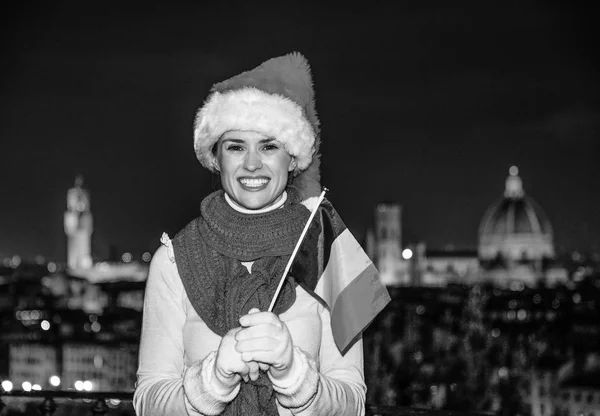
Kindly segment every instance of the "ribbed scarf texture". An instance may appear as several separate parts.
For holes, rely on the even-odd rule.
[[[260,214],[244,214],[233,209],[225,200],[223,190],[215,191],[201,202],[201,215],[190,223],[174,237],[173,244],[177,267],[190,302],[198,314],[212,331],[223,337],[231,328],[239,327],[239,318],[253,308],[267,311],[286,265],[310,213],[307,208],[299,203],[299,194],[292,189],[288,189],[288,199],[282,208]],[[254,382],[242,382],[239,394],[225,409],[222,415],[231,416],[278,416],[273,387],[266,374],[261,372],[260,377]],[[295,281],[288,276],[272,312],[278,315],[289,309],[295,301]],[[242,262],[253,261],[250,274]]]

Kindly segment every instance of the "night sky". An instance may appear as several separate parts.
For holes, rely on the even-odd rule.
[[[382,201],[395,201],[403,205],[404,242],[425,241],[430,248],[476,248],[478,224],[486,209],[501,197],[510,165],[518,165],[526,193],[543,207],[553,226],[558,250],[600,248],[600,83],[598,53],[593,27],[598,13],[564,2],[525,1],[515,2],[448,2],[443,0],[387,7],[384,2],[362,2],[361,8],[311,8],[307,2],[278,2],[268,7],[222,1],[220,6],[95,2],[47,2],[16,6],[1,13],[2,77],[0,96],[0,256],[40,254],[55,260],[65,259],[65,240],[62,221],[66,192],[80,173],[91,193],[95,227],[93,250],[98,259],[107,257],[111,247],[136,254],[157,248],[163,230],[172,236],[198,213],[201,199],[214,188],[213,178],[194,158],[192,129],[193,117],[213,84],[276,56],[299,50],[312,65],[322,136],[322,183],[330,189],[329,197],[359,241],[372,221],[373,206]]]

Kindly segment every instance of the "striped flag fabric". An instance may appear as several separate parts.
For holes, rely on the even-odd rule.
[[[319,208],[290,268],[290,274],[308,291],[329,308],[331,315],[331,325],[334,339],[339,350],[343,355],[348,350],[377,315],[391,300],[386,288],[380,281],[377,269],[352,234],[347,228],[334,208],[328,200],[324,199]]]

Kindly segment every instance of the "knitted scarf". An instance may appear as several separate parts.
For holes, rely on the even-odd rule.
[[[194,220],[174,237],[173,246],[177,267],[190,302],[198,314],[212,331],[223,337],[231,328],[239,327],[239,318],[253,308],[266,311],[269,306],[283,272],[297,241],[310,214],[307,208],[299,203],[299,195],[291,188],[286,202],[281,208],[259,214],[244,214],[233,209],[225,200],[223,191],[219,190],[206,197],[201,204],[201,216]],[[222,414],[228,416],[274,416],[278,415],[272,384],[262,371],[257,381],[242,382],[239,393]],[[295,281],[288,276],[272,312],[279,315],[291,307],[295,300]],[[242,262],[253,261],[250,274]]]

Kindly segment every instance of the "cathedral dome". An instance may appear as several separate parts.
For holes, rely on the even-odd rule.
[[[479,230],[479,257],[484,260],[496,259],[499,255],[508,260],[541,260],[546,257],[554,257],[553,238],[553,232],[550,222],[540,206],[531,198],[524,194],[521,179],[518,175],[518,170],[514,165],[510,169],[506,184],[504,197],[489,208],[482,219]]]

